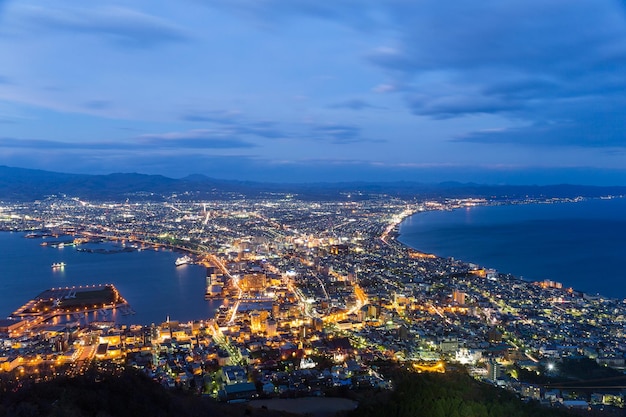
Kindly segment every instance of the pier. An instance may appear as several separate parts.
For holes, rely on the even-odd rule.
[[[46,322],[58,316],[69,315],[76,317],[91,312],[98,312],[106,317],[108,310],[118,308],[122,309],[122,314],[135,314],[127,302],[119,293],[113,284],[102,284],[88,286],[53,288],[44,291],[11,314],[12,318],[24,320],[38,324]]]

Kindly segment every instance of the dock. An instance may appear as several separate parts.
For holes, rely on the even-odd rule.
[[[80,317],[90,312],[97,312],[106,317],[109,310],[116,308],[123,309],[122,314],[135,314],[131,307],[112,284],[95,285],[52,288],[44,291],[12,313],[12,318],[42,323],[61,315],[71,315],[75,317]]]

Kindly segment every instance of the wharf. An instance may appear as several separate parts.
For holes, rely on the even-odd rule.
[[[45,322],[58,316],[70,314],[91,312],[105,309],[122,308],[126,311],[132,311],[129,305],[112,284],[102,284],[98,285],[56,288],[48,289],[29,301],[10,315],[15,318],[35,320],[39,323]]]

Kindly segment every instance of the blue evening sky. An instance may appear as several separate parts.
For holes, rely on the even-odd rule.
[[[154,1],[0,0],[0,165],[79,173],[135,172],[180,177],[195,173],[226,179],[280,181],[404,180],[425,182],[455,180],[489,183],[569,183],[626,185],[626,12],[624,2],[607,0],[203,0]]]

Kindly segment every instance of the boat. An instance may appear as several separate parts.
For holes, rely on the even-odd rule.
[[[50,266],[54,269],[58,269],[63,268],[66,264],[63,262],[56,262],[58,263],[54,263]]]
[[[193,259],[187,255],[185,255],[185,256],[177,258],[174,265],[179,266],[187,264],[192,263]]]

